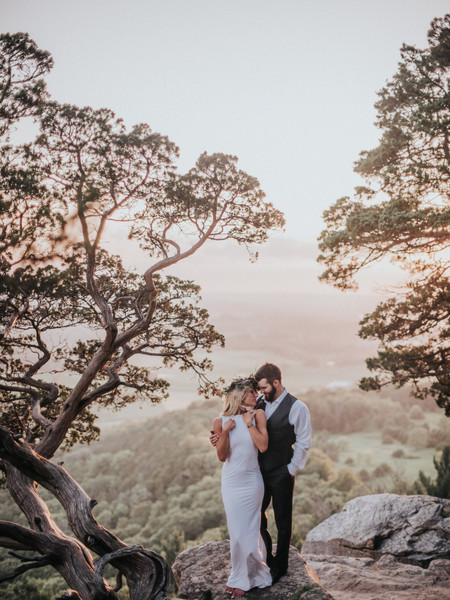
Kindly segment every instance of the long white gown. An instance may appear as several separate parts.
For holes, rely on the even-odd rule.
[[[250,432],[241,415],[236,415],[232,417],[222,417],[222,426],[230,418],[234,419],[236,426],[229,434],[230,446],[230,453],[223,466],[222,475],[222,494],[227,520],[230,542],[232,570],[227,582],[228,587],[241,589],[245,591],[255,587],[263,588],[272,585],[272,580],[269,568],[266,563],[266,549],[260,534],[260,513],[264,490],[264,486],[258,463],[258,451],[251,438]]]

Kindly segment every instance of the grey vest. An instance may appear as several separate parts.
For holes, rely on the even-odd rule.
[[[261,471],[268,472],[282,465],[286,465],[290,463],[293,453],[292,447],[296,440],[294,428],[289,422],[289,415],[291,407],[296,400],[292,395],[288,394],[267,421],[268,439],[268,450],[264,453],[259,453],[259,462]],[[265,409],[266,403],[267,402],[263,401],[258,404],[258,408]]]

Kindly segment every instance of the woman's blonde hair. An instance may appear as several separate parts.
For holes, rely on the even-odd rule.
[[[246,396],[249,391],[254,391],[254,388],[251,386],[246,386],[242,388],[235,388],[230,391],[227,395],[224,401],[224,407],[222,412],[222,416],[233,416],[240,413],[240,406],[241,406]]]

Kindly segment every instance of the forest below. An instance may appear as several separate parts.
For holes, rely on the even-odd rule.
[[[123,424],[104,433],[100,440],[87,446],[76,446],[67,453],[57,455],[57,459],[98,503],[94,510],[95,519],[128,543],[138,543],[165,556],[171,564],[178,553],[190,546],[207,541],[220,540],[228,537],[220,490],[221,465],[209,443],[208,434],[213,418],[221,412],[220,400],[193,403],[186,409],[164,413],[141,423]],[[294,501],[294,523],[292,543],[300,549],[308,531],[341,508],[351,497],[387,491],[403,494],[416,493],[419,470],[433,479],[437,476],[432,460],[450,441],[450,422],[431,401],[419,403],[404,390],[380,394],[345,389],[309,391],[301,396],[310,409],[314,433],[313,444],[306,468],[297,474]],[[0,598],[27,598],[31,600],[46,600],[64,591],[66,584],[53,569],[47,567],[31,571],[14,581],[0,586]],[[4,489],[0,493],[2,519],[26,523]],[[42,490],[42,495],[46,498],[59,526],[69,535],[70,531],[59,503]],[[0,551],[0,573],[11,572],[14,561],[5,549]],[[125,588],[120,595],[125,600],[128,596]]]

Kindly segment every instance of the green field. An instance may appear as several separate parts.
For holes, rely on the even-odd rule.
[[[433,457],[436,453],[435,448],[414,449],[397,442],[383,445],[380,432],[361,432],[344,435],[334,435],[330,437],[330,441],[337,442],[342,449],[339,454],[339,458],[336,462],[337,469],[349,466],[356,472],[363,470],[372,473],[377,466],[384,463],[390,466],[394,474],[411,483],[417,479],[418,473],[421,470],[426,474],[434,478],[436,474],[433,462]],[[397,450],[403,450],[405,457],[395,458],[392,454]],[[383,477],[384,481],[390,478],[392,481],[392,476]],[[354,464],[347,464],[351,459]]]

